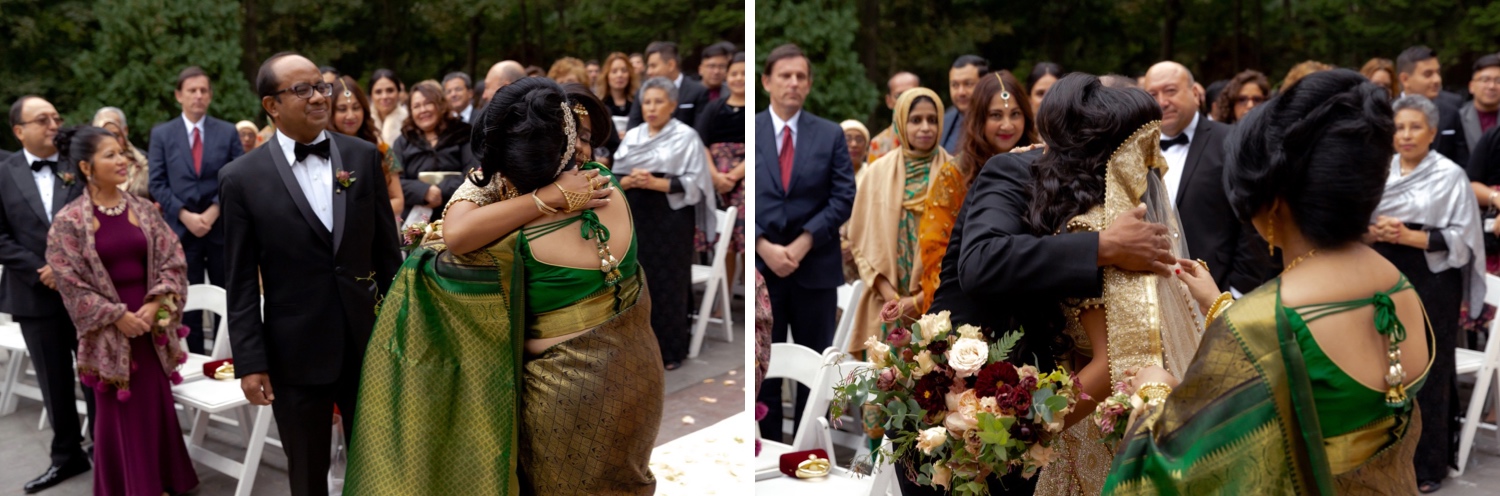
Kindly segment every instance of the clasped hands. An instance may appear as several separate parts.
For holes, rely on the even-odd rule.
[[[1366,243],[1380,242],[1391,243],[1399,243],[1403,235],[1408,230],[1403,222],[1395,218],[1387,216],[1378,216],[1376,221],[1368,226],[1368,231],[1365,236]]]
[[[804,233],[787,245],[781,245],[759,238],[757,242],[756,252],[777,277],[787,277],[797,270],[801,262],[810,250],[812,246],[811,234]]]
[[[184,209],[179,210],[179,220],[187,230],[197,237],[204,237],[210,232],[220,213],[219,205],[214,204],[201,213],[194,213]]]
[[[148,333],[156,321],[156,315],[161,306],[160,301],[154,300],[147,303],[134,312],[124,312],[114,323],[115,327],[128,338],[133,338]]]

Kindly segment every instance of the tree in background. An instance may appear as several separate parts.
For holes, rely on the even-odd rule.
[[[92,48],[81,54],[73,65],[74,85],[81,89],[76,105],[62,109],[73,123],[88,122],[99,107],[116,106],[127,111],[134,141],[139,146],[145,146],[151,126],[178,115],[181,107],[173,95],[177,75],[184,68],[196,64],[211,76],[214,93],[209,115],[232,121],[260,116],[259,101],[247,80],[239,76],[238,65],[241,54],[239,42],[241,20],[238,6],[231,3],[200,2],[193,0],[116,0],[96,4],[98,28],[94,33]]]
[[[800,2],[789,0],[766,0],[757,2],[756,23],[756,66],[746,71],[760,74],[772,48],[787,43],[796,43],[809,58],[812,66],[811,91],[805,104],[807,110],[836,122],[851,118],[864,119],[870,111],[870,102],[879,98],[880,92],[866,76],[865,66],[860,62],[854,42],[860,25],[855,4],[830,0],[816,0]],[[767,98],[757,98],[758,111],[767,107]]]

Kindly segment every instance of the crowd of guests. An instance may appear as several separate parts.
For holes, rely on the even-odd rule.
[[[99,108],[91,123],[68,128],[52,103],[35,94],[20,97],[10,106],[9,123],[23,150],[0,153],[6,172],[0,174],[0,309],[20,323],[54,431],[50,469],[24,487],[31,494],[94,468],[95,494],[179,494],[198,486],[173,409],[170,385],[182,380],[176,369],[189,353],[203,354],[215,323],[200,312],[182,313],[188,285],[206,283],[224,287],[231,258],[248,256],[227,248],[220,174],[229,164],[259,148],[275,146],[292,165],[330,156],[328,136],[349,136],[378,150],[381,180],[328,175],[313,168],[293,167],[286,186],[307,191],[309,204],[300,206],[330,228],[345,215],[316,185],[334,184],[336,192],[376,183],[396,226],[437,221],[465,177],[481,165],[472,145],[473,123],[499,89],[528,77],[551,78],[570,94],[604,101],[612,125],[581,129],[581,140],[605,143],[592,148],[592,160],[614,168],[640,232],[639,259],[650,282],[651,320],[667,371],[680,367],[690,342],[691,265],[711,253],[717,230],[713,209],[740,207],[729,259],[731,278],[743,248],[745,152],[745,54],[726,41],[704,47],[696,78],[685,74],[677,44],[659,40],[638,54],[611,53],[600,62],[564,56],[546,71],[509,60],[494,64],[480,81],[461,71],[409,84],[394,71],[379,68],[362,81],[331,66],[317,67],[318,78],[297,82],[264,66],[260,73],[275,76],[255,83],[271,125],[259,126],[252,119],[232,123],[211,114],[215,76],[197,67],[184,68],[174,82],[181,114],[151,128],[148,148],[133,146],[126,111],[115,107]],[[85,453],[72,388],[81,378],[93,436],[92,453]],[[310,112],[327,112],[327,129],[295,129]],[[294,479],[294,493],[317,492],[313,485]],[[309,147],[291,134],[318,136]]]
[[[764,331],[773,343],[789,340],[819,351],[833,343],[836,287],[857,280],[865,284],[845,350],[860,356],[869,338],[884,338],[883,323],[948,309],[954,323],[1003,323],[995,304],[1045,290],[1060,267],[1038,262],[1043,253],[1068,254],[1129,270],[1164,270],[1148,253],[1124,253],[1118,233],[1103,232],[1091,238],[1062,236],[1041,243],[989,234],[1024,231],[1019,220],[1001,212],[1028,200],[1020,194],[1041,188],[1028,177],[1002,177],[976,182],[998,154],[1040,152],[1039,129],[1076,124],[1037,121],[1052,86],[1067,74],[1058,63],[1043,62],[1031,67],[1024,80],[973,55],[958,56],[950,68],[946,96],[924,86],[915,74],[899,70],[887,82],[886,106],[892,111],[892,125],[876,134],[856,119],[834,124],[802,108],[816,78],[806,56],[795,45],[773,49],[761,74],[771,107],[757,116],[757,263],[766,297],[757,312],[772,316]],[[1437,491],[1454,461],[1457,405],[1453,350],[1460,345],[1483,349],[1473,331],[1485,328],[1495,309],[1483,307],[1484,273],[1500,274],[1500,226],[1485,228],[1500,210],[1500,132],[1495,124],[1500,105],[1500,53],[1480,56],[1471,68],[1467,99],[1444,89],[1437,52],[1417,45],[1391,59],[1373,58],[1357,72],[1385,90],[1379,103],[1393,110],[1395,132],[1385,188],[1362,240],[1406,274],[1427,310],[1435,337],[1432,370],[1418,394],[1423,427],[1414,462],[1421,492]],[[1156,101],[1161,113],[1161,151],[1167,162],[1162,179],[1192,256],[1210,269],[1213,285],[1237,298],[1275,278],[1282,269],[1281,242],[1264,239],[1256,227],[1234,212],[1225,184],[1226,141],[1249,112],[1313,74],[1337,68],[1312,60],[1297,65],[1274,87],[1266,74],[1253,68],[1204,86],[1187,66],[1164,60],[1137,77],[1101,76],[1104,85],[1140,88]],[[774,407],[760,425],[763,438],[782,438],[781,381],[761,385],[757,400]],[[806,390],[797,394],[796,411],[802,411]],[[1037,182],[1076,179],[1038,176]]]

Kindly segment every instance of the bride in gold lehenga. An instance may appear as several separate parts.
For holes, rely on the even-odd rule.
[[[1160,178],[1167,166],[1159,148],[1160,110],[1147,94],[1137,89],[1107,87],[1093,75],[1075,74],[1056,83],[1039,113],[1039,130],[1049,148],[1033,167],[1035,174],[1028,224],[1038,233],[1101,232],[1116,218],[1144,204],[1146,220],[1167,225],[1173,254],[1180,259],[1189,257],[1180,224]],[[1204,317],[1185,286],[1175,277],[1102,268],[1102,297],[1084,300],[1072,299],[1062,302],[1063,332],[1075,344],[1060,363],[1078,377],[1088,395],[1096,400],[1110,395],[1113,383],[1125,380],[1128,372],[1149,365],[1159,365],[1181,378],[1198,347]],[[1101,432],[1088,418],[1096,401],[1080,401],[1066,421],[1069,426],[1054,445],[1054,462],[1040,473],[1036,495],[1100,494],[1115,454],[1113,446],[1101,442]]]

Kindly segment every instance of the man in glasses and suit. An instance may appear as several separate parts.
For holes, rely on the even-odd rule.
[[[245,153],[234,124],[206,115],[213,96],[210,78],[200,67],[192,66],[181,71],[176,81],[175,96],[181,107],[181,115],[157,125],[152,129],[148,154],[150,192],[161,207],[164,219],[179,237],[186,258],[189,284],[202,284],[206,273],[209,283],[221,287],[225,284],[224,239],[218,191],[218,174],[223,167]],[[183,322],[189,328],[188,347],[191,352],[205,354],[202,311],[184,314]]]
[[[390,285],[401,262],[394,218],[386,193],[380,153],[375,146],[359,138],[325,131],[332,114],[332,86],[322,80],[316,65],[298,54],[283,52],[264,61],[254,82],[263,107],[277,130],[272,140],[224,167],[219,181],[225,228],[229,335],[241,388],[251,404],[271,405],[288,459],[292,495],[326,495],[332,416],[336,404],[342,416],[346,439],[355,420],[355,401],[365,349],[375,322],[377,301]]]

